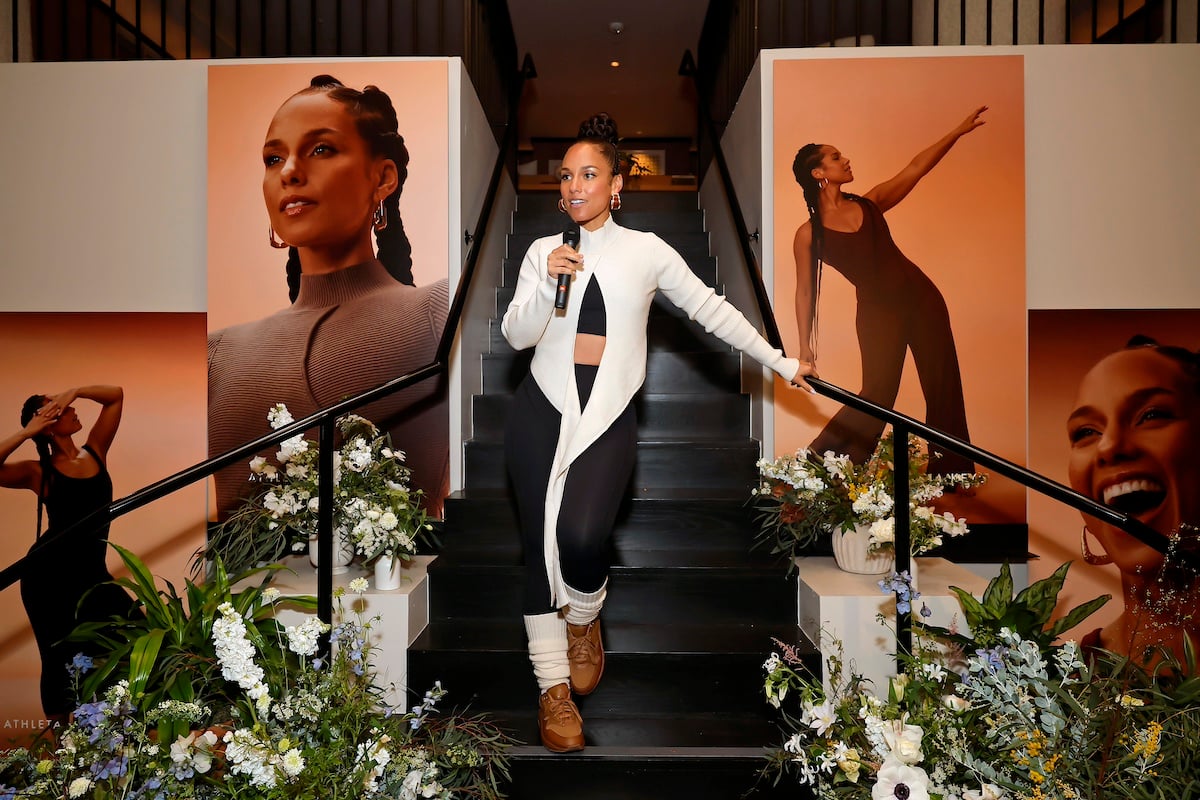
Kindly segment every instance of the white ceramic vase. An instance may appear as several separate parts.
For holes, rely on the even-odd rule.
[[[354,558],[354,543],[335,530],[333,546],[333,561],[332,574],[341,574],[348,571],[348,566]],[[308,539],[310,563],[315,567],[319,567],[318,546],[318,539],[316,533],[311,533]]]
[[[374,588],[378,590],[394,590],[400,587],[404,563],[402,559],[385,554],[378,557],[374,564],[375,576],[375,583]]]
[[[872,553],[869,549],[871,539],[868,525],[859,525],[848,531],[834,531],[832,535],[833,552],[838,567],[844,571],[860,574],[883,574],[891,571],[894,566],[894,551],[889,547],[881,548]]]

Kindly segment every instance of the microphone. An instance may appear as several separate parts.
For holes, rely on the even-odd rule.
[[[558,275],[554,306],[557,310],[566,308],[571,278],[570,272]],[[577,249],[580,241],[580,228],[576,225],[571,225],[563,231],[563,243]]]

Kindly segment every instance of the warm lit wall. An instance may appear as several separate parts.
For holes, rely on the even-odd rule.
[[[204,314],[195,313],[0,313],[0,373],[6,376],[0,388],[0,434],[6,436],[18,430],[18,413],[27,396],[36,393],[48,394],[87,384],[118,384],[125,392],[123,419],[107,459],[116,497],[122,497],[202,460],[205,446],[205,385]],[[204,540],[205,499],[203,486],[192,486],[118,519],[109,531],[113,541],[139,554],[157,574],[181,587],[190,557]],[[16,585],[0,592],[0,742],[27,732],[28,721],[42,718],[37,686],[39,658]],[[0,565],[7,566],[24,555],[35,538],[36,500],[32,491],[0,490],[0,514],[5,534],[0,539]],[[81,399],[74,403],[84,426],[75,443],[82,445],[99,409],[96,403]],[[38,458],[33,444],[27,441],[10,458],[11,462]],[[110,550],[108,564],[117,575],[120,559]],[[38,580],[55,580],[53,573]]]

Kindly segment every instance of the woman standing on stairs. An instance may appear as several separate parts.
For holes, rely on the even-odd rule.
[[[838,270],[857,290],[856,326],[862,358],[862,397],[891,409],[899,389],[907,350],[911,350],[925,400],[927,424],[964,440],[969,440],[961,374],[946,302],[937,287],[894,243],[883,214],[901,202],[962,137],[985,123],[980,117],[988,107],[981,106],[931,146],[916,155],[903,171],[859,196],[843,192],[843,186],[855,180],[849,158],[831,145],[807,144],[798,151],[793,164],[794,177],[802,189],[810,218],[796,230],[793,247],[797,277],[795,307],[798,320],[801,358],[815,363],[816,320],[821,268],[826,263]],[[817,453],[833,450],[861,464],[872,454],[883,431],[884,421],[845,406],[828,423],[808,448]],[[948,452],[929,466],[932,473],[973,472],[975,466],[963,457]]]
[[[44,506],[49,532],[62,532],[113,501],[113,485],[106,467],[107,454],[120,424],[124,395],[120,386],[95,385],[71,389],[53,396],[34,394],[24,404],[20,414],[21,430],[0,441],[0,487],[31,490],[38,498],[37,538],[42,538],[42,515]],[[105,564],[109,526],[106,520],[76,529],[47,547],[36,542],[29,555],[39,552],[39,558],[27,562],[21,581],[21,597],[33,630],[42,663],[40,683],[41,702],[48,719],[65,724],[76,703],[68,669],[77,652],[92,653],[87,643],[63,641],[81,623],[129,615],[134,602],[113,580]],[[100,411],[81,448],[72,438],[83,426],[72,404],[80,398],[99,403]],[[27,440],[35,442],[39,459],[6,463],[8,458]]]
[[[811,365],[788,358],[763,339],[738,310],[695,276],[681,256],[654,233],[629,230],[617,225],[610,212],[619,209],[622,185],[615,122],[605,113],[584,121],[560,168],[559,210],[581,229],[577,248],[556,234],[533,241],[524,258],[515,293],[502,321],[503,334],[515,349],[535,348],[529,374],[516,391],[505,434],[506,459],[516,498],[526,562],[523,608],[531,662],[540,692],[539,729],[544,747],[557,753],[583,749],[582,722],[571,691],[584,696],[594,690],[604,669],[604,654],[598,619],[607,592],[608,548],[618,509],[635,465],[637,437],[633,398],[645,379],[648,314],[657,290],[712,333],[794,383],[815,374]],[[565,309],[555,309],[556,283],[566,275],[572,284]]]

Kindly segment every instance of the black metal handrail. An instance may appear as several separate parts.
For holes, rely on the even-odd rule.
[[[908,497],[909,458],[906,443],[910,434],[970,459],[1029,488],[1121,529],[1159,552],[1166,553],[1170,544],[1168,537],[1132,517],[1119,512],[1046,477],[892,409],[881,406],[823,380],[812,378],[807,381],[816,392],[892,425],[894,440],[899,443],[894,449],[894,498]],[[750,244],[751,239],[713,121],[698,82],[698,74],[691,53],[686,51],[681,64],[679,74],[692,77],[696,83],[700,116],[726,196],[757,305],[765,330],[764,337],[783,352],[784,348],[758,261]],[[897,572],[910,570],[911,532],[909,514],[895,514],[895,549]],[[909,613],[899,613],[897,617],[898,655],[911,653],[912,641]],[[1175,554],[1186,565],[1200,567],[1200,557],[1190,551]],[[906,503],[896,502],[896,508],[904,508]]]
[[[333,446],[337,419],[374,401],[446,372],[454,340],[460,327],[467,297],[474,279],[488,224],[511,151],[517,147],[516,112],[526,79],[537,75],[532,60],[527,54],[510,92],[509,105],[511,115],[503,136],[461,274],[433,362],[416,370],[337,403],[217,456],[205,460],[113,502],[59,531],[47,531],[26,556],[0,571],[0,591],[19,580],[27,563],[35,560],[56,542],[78,529],[105,525],[123,515],[205,478],[225,467],[246,459],[270,446],[318,427],[319,448],[318,569],[318,616],[327,623],[332,620],[333,494]]]

